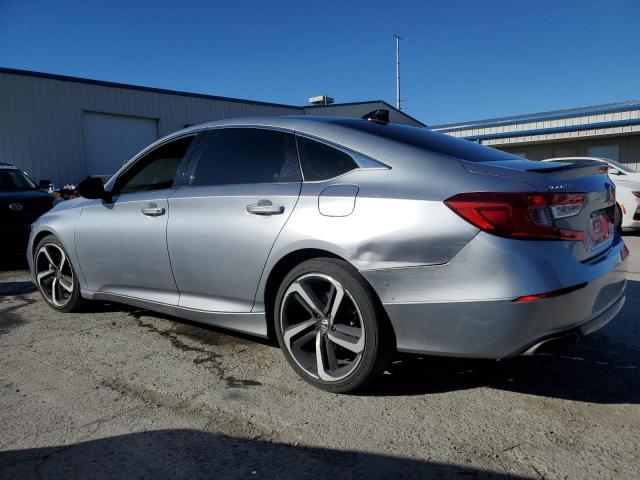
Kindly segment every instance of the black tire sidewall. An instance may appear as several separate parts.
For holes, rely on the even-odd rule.
[[[320,389],[337,393],[348,393],[361,388],[371,381],[379,372],[382,358],[385,354],[381,338],[382,328],[379,310],[375,295],[366,281],[353,266],[342,260],[330,258],[319,258],[306,261],[293,268],[285,277],[279,288],[274,307],[274,325],[278,342],[288,362],[297,373],[307,382]],[[360,311],[365,329],[365,345],[362,358],[356,368],[349,376],[342,380],[334,382],[327,382],[313,377],[300,367],[288,351],[283,340],[280,317],[284,294],[292,282],[301,276],[310,273],[329,275],[342,284],[349,292],[357,304]]]
[[[58,311],[65,312],[71,312],[79,310],[83,303],[80,291],[80,287],[76,270],[69,256],[67,251],[59,240],[53,235],[48,235],[40,240],[34,251],[33,266],[35,272],[37,275],[37,255],[43,245],[48,244],[53,244],[62,249],[67,257],[70,267],[73,273],[73,292],[69,301],[64,306],[60,307],[55,305],[46,298],[41,289],[39,284],[35,283],[37,288],[45,302],[52,308]]]

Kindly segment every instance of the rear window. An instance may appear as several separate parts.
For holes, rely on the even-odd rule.
[[[399,142],[425,150],[474,162],[522,159],[520,157],[466,140],[454,137],[427,129],[396,124],[381,125],[373,122],[358,120],[336,120],[335,123],[364,132]]]

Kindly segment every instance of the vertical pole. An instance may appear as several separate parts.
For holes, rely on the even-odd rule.
[[[400,83],[400,43],[401,37],[394,34],[396,41],[396,108],[401,111]]]

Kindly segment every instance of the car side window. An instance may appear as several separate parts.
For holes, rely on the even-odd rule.
[[[300,158],[305,180],[310,181],[318,181],[325,180],[336,177],[357,168],[357,165],[353,158],[347,153],[320,142],[298,136],[297,139]]]
[[[180,164],[195,136],[187,136],[164,144],[148,153],[139,159],[117,179],[112,193],[130,193],[171,188]]]
[[[254,128],[224,128],[212,130],[199,158],[189,184],[193,186],[297,182],[301,181],[301,174],[297,155],[294,135],[286,132]]]

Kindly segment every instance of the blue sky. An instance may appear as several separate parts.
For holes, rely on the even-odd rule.
[[[338,1],[153,1],[60,1],[0,0],[0,66],[17,68],[202,93],[302,105],[310,95],[328,94],[340,102],[379,99],[395,104],[395,65],[393,32],[407,38],[402,44],[402,85],[405,111],[429,124],[443,123],[640,98],[640,0],[402,1],[398,0]]]

